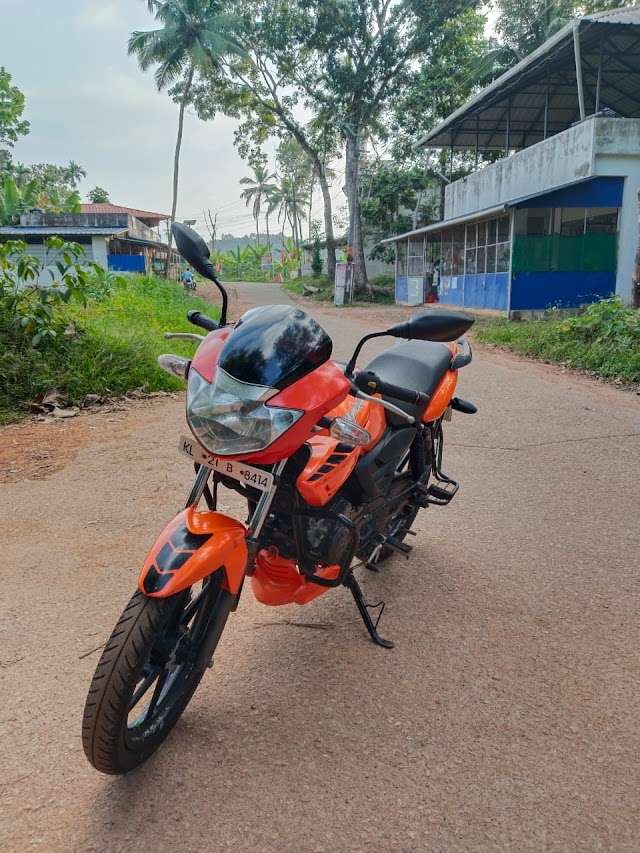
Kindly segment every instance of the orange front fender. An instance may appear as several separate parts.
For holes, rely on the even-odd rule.
[[[227,515],[213,511],[198,512],[191,506],[172,519],[159,536],[149,552],[138,581],[138,588],[149,597],[164,598],[186,589],[223,566],[226,574],[222,586],[234,594],[238,592],[245,572],[247,560],[246,529],[242,524]]]

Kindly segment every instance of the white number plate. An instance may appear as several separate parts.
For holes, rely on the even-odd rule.
[[[232,461],[206,452],[192,437],[180,436],[179,451],[184,455],[190,458],[195,462],[206,465],[215,471],[244,483],[250,487],[265,491],[269,490],[273,484],[273,474],[251,466],[239,461]]]

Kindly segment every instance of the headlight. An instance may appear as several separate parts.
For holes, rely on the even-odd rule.
[[[303,416],[303,411],[266,406],[265,401],[279,393],[277,389],[247,384],[236,380],[218,367],[212,384],[208,383],[193,367],[189,373],[187,392],[187,422],[195,437],[204,448],[215,455],[239,455],[264,449],[271,444]]]

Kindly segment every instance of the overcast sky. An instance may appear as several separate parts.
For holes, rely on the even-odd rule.
[[[170,213],[173,157],[179,109],[166,94],[156,92],[152,72],[141,73],[135,58],[127,56],[126,45],[130,31],[156,28],[154,20],[140,0],[0,0],[0,62],[12,76],[12,84],[18,86],[27,99],[24,116],[31,124],[31,132],[14,146],[13,159],[23,163],[48,162],[65,165],[72,159],[84,167],[88,175],[79,188],[84,202],[88,191],[97,184],[107,190],[113,203],[165,213]],[[198,219],[197,227],[203,231],[203,208],[218,212],[218,233],[244,234],[256,231],[253,220],[240,196],[239,178],[252,173],[233,148],[234,121],[221,116],[205,124],[192,115],[186,115],[181,158],[177,219]],[[270,142],[265,150],[273,161],[274,144]],[[313,218],[321,219],[320,205],[314,206]]]

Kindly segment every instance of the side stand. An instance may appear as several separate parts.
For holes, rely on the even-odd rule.
[[[348,573],[345,584],[348,587],[352,594],[361,617],[370,636],[375,643],[385,648],[393,648],[394,643],[381,637],[377,631],[377,625],[384,609],[384,603],[373,605],[366,605],[361,588],[352,572]],[[376,608],[381,607],[378,617],[375,623],[373,621],[369,612],[369,608]]]

